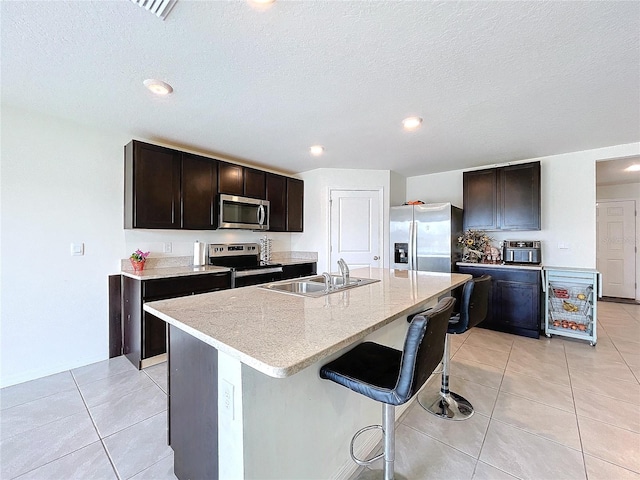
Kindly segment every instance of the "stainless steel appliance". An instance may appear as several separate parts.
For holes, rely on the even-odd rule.
[[[390,236],[391,250],[390,264],[392,268],[398,269],[443,272],[451,272],[456,270],[455,263],[461,259],[461,250],[457,245],[457,237],[462,231],[462,209],[454,206],[450,203],[437,203],[431,204],[397,206],[390,209]]]
[[[541,241],[510,240],[505,240],[503,244],[503,261],[507,264],[541,264]]]
[[[222,194],[219,197],[219,221],[218,227],[222,229],[238,229],[265,230],[269,230],[269,224],[270,202],[266,200]]]
[[[260,261],[260,246],[256,243],[239,243],[237,244],[209,244],[208,249],[208,264],[218,266],[227,267],[231,268],[232,272],[231,278],[232,288],[254,285],[280,280],[282,279],[282,265],[278,264],[266,264]]]

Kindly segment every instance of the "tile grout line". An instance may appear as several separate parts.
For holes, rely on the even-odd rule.
[[[487,429],[484,434],[477,460],[474,470],[472,478],[475,475],[478,465],[481,461],[480,458],[486,442],[488,432],[492,422],[494,421],[493,415],[498,401],[498,396],[500,395],[501,389],[507,369],[507,368],[514,346],[512,342],[509,352],[501,380],[500,385],[498,386],[496,398],[489,416],[489,422],[487,426]],[[521,480],[519,477],[511,473],[507,472],[496,466],[486,462],[481,462],[487,464],[496,469],[514,477]],[[500,420],[495,419],[496,422]]]
[[[73,372],[70,372],[74,381],[79,392],[93,426],[98,436],[100,442],[110,464],[118,480],[122,480],[122,479],[119,473],[107,447],[94,419],[90,409],[81,390]]]
[[[580,449],[585,477],[587,479],[589,478],[586,463],[583,440],[579,422],[577,408],[574,391],[571,375],[569,368],[569,360],[567,354],[566,344],[563,344],[563,349],[565,357],[565,362],[567,367],[569,378],[569,383],[574,410],[575,420],[576,425],[580,444]]]

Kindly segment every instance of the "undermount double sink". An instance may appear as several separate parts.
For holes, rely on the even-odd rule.
[[[373,283],[378,282],[380,280],[366,278],[350,277],[347,284],[345,286],[343,277],[332,275],[330,278],[328,289],[323,275],[304,278],[302,278],[261,285],[260,288],[299,296],[312,297],[319,297]]]

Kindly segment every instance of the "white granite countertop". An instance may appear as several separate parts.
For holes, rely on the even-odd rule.
[[[230,271],[230,268],[205,265],[206,266],[194,266],[192,257],[188,256],[170,256],[168,257],[151,257],[147,259],[145,267],[142,272],[135,272],[128,259],[121,259],[121,274],[139,280],[143,280],[167,278],[199,274],[226,272]],[[291,265],[317,262],[317,254],[314,252],[274,252],[271,263],[281,265]]]
[[[205,274],[229,272],[230,268],[211,266],[184,266],[180,267],[146,268],[139,272],[135,272],[132,270],[122,270],[120,274],[139,280],[145,280],[167,278],[176,277],[199,274]]]
[[[317,263],[317,261],[315,260],[306,259],[290,257],[283,257],[276,260],[272,259],[270,263],[286,265],[304,264],[313,263]]]
[[[541,265],[533,265],[513,264],[475,263],[461,262],[457,262],[456,265],[461,266],[483,268],[513,269],[517,269],[534,270],[541,271],[544,267]]]
[[[271,377],[281,378],[290,376],[320,360],[358,341],[374,331],[399,318],[424,309],[429,302],[468,280],[470,275],[369,268],[353,270],[352,277],[379,278],[380,282],[342,291],[318,298],[300,297],[252,286],[147,303],[143,306],[145,310],[251,367]]]

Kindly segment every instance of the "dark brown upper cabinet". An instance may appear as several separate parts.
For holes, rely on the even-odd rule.
[[[207,230],[217,229],[218,217],[218,197],[219,193],[270,200],[270,231],[281,232],[303,232],[303,222],[304,182],[300,180],[181,151],[132,140],[125,148],[125,201],[124,224],[125,228]]]
[[[242,166],[220,161],[218,167],[219,171],[218,175],[218,189],[219,193],[232,195],[243,196],[244,194],[244,179],[243,172],[244,168]]]
[[[270,203],[269,231],[281,232],[286,231],[287,223],[287,213],[286,209],[287,195],[287,177],[271,173],[266,173],[266,198]]]
[[[217,198],[218,172],[217,161],[209,158],[187,153],[182,155],[182,228],[194,230],[209,230],[217,228]]]
[[[137,141],[133,141],[125,146],[125,203],[124,224],[125,228],[174,229],[180,229],[181,152]]]
[[[465,229],[474,229],[490,231],[507,230],[541,230],[540,205],[541,201],[540,190],[540,162],[529,163],[468,172],[463,172],[463,202],[464,206],[463,221]]]
[[[266,172],[250,168],[245,167],[243,172],[244,178],[244,196],[259,199],[266,199]]]
[[[287,201],[286,230],[289,232],[303,232],[304,183],[302,180],[287,177]]]

